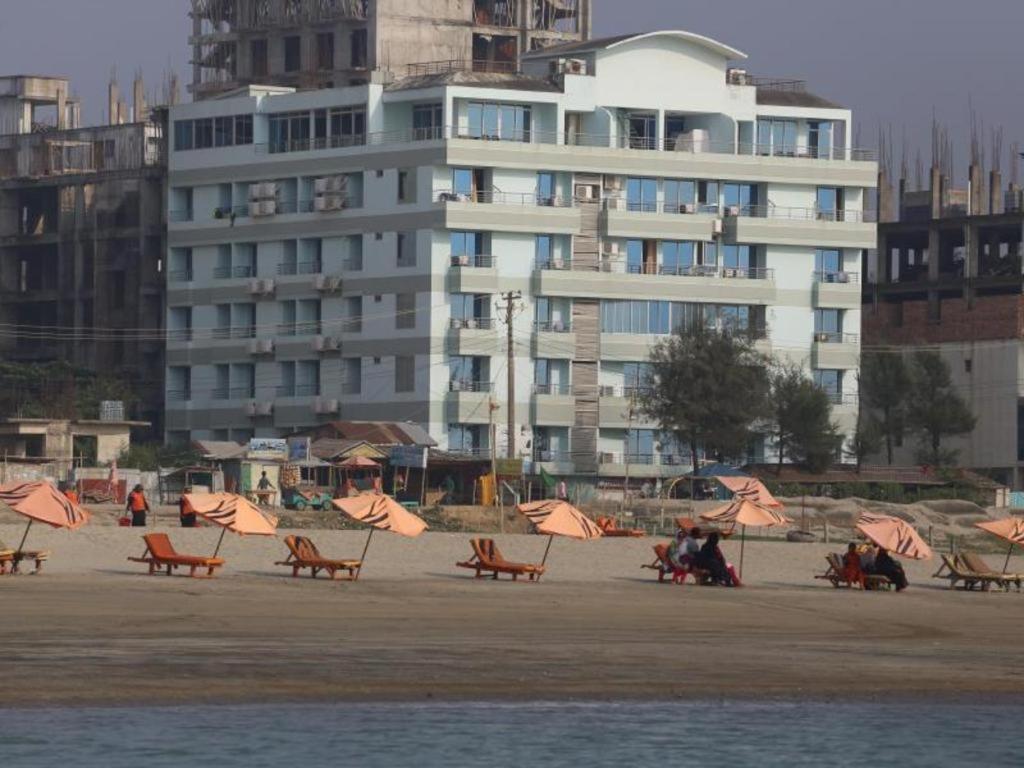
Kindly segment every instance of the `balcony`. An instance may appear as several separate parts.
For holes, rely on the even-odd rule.
[[[496,256],[482,254],[451,254],[450,259],[450,291],[457,293],[492,294],[497,293],[497,277]]]
[[[601,452],[598,456],[598,475],[604,477],[624,477],[628,474],[629,478],[648,479],[684,476],[689,469],[690,460],[676,455],[662,454],[615,453]]]
[[[240,326],[236,327],[224,327],[212,329],[212,338],[216,340],[237,339],[251,339],[256,337],[256,330],[255,326]]]
[[[860,353],[860,340],[858,335],[833,332],[817,332],[813,335],[812,344],[812,367],[822,369],[837,369],[844,370],[855,369],[859,367]]]
[[[841,271],[814,272],[814,308],[828,308],[859,309],[861,305],[861,288],[858,273]]]
[[[213,279],[219,279],[246,278],[252,278],[256,276],[256,271],[254,266],[250,265],[240,265],[236,266],[223,266],[214,268],[213,273]]]
[[[570,427],[575,424],[575,399],[570,384],[533,384],[533,395],[531,399],[532,423],[541,426],[549,426]]]
[[[297,322],[278,324],[276,327],[276,335],[284,337],[320,335],[322,332],[322,322],[318,321]]]
[[[491,391],[491,382],[451,381],[450,390],[445,396],[446,417],[449,423],[480,424],[488,424],[490,419]]]
[[[186,269],[172,270],[168,271],[167,275],[168,283],[175,283],[192,282],[193,278],[193,272],[191,268]]]
[[[311,275],[322,273],[322,263],[319,259],[300,262],[283,262],[277,265],[277,275],[282,276]]]
[[[190,401],[192,398],[192,394],[191,390],[186,389],[184,390],[168,390],[166,394],[166,398],[169,403],[181,403]]]
[[[468,194],[448,190],[435,193],[435,199],[443,208],[445,219],[444,226],[449,229],[462,230],[511,232],[534,234],[541,232],[556,234],[576,234],[580,227],[580,213],[572,198],[554,197],[540,197],[535,193],[508,193],[495,190],[478,191]]]
[[[877,244],[876,227],[877,215],[873,212],[850,211],[846,210],[826,211],[813,208],[801,208],[770,206],[750,206],[742,209],[727,210],[724,223],[724,234],[726,242],[734,244],[788,245],[861,249],[875,248]]]
[[[485,356],[493,354],[497,350],[498,342],[498,336],[493,318],[486,317],[477,318],[450,318],[447,342],[449,354],[472,356],[481,355]]]
[[[621,197],[613,197],[605,200],[600,223],[601,234],[606,237],[641,238],[692,241],[710,241],[715,235],[714,226],[721,213],[717,205],[670,204],[662,202],[633,202]]]
[[[532,351],[533,357],[556,359],[571,359],[575,358],[576,337],[568,323],[561,321],[537,321],[534,325]]]
[[[570,475],[575,473],[574,457],[570,451],[540,450],[535,450],[531,456],[534,466],[534,471],[538,471],[541,467],[551,475]]]

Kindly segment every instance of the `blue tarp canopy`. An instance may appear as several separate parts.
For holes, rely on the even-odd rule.
[[[708,478],[721,476],[730,477],[749,477],[750,475],[734,467],[719,463],[715,463],[701,467],[694,473],[694,477]]]

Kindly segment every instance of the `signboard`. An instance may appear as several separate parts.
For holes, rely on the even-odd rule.
[[[523,461],[521,458],[517,459],[495,459],[495,466],[496,472],[499,476],[512,477],[520,477],[523,473]]]
[[[287,440],[287,455],[288,461],[297,463],[309,461],[311,453],[311,438],[307,437],[289,437]]]
[[[286,439],[268,438],[250,438],[248,449],[249,454],[259,454],[271,458],[283,460],[288,456],[288,445]]]
[[[397,467],[407,467],[412,468],[425,469],[427,465],[427,446],[392,446],[390,453],[390,465]]]

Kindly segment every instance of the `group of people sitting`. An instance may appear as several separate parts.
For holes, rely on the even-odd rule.
[[[704,572],[711,583],[729,587],[742,587],[740,579],[733,565],[726,560],[719,546],[720,534],[716,531],[709,532],[702,545],[699,541],[704,535],[698,526],[687,530],[680,530],[669,548],[669,559],[679,571],[690,572],[697,570]]]
[[[851,583],[864,583],[863,575],[878,575],[886,577],[895,587],[898,592],[907,588],[908,581],[902,565],[892,558],[888,551],[882,547],[868,546],[860,549],[856,543],[851,542],[843,558],[844,572],[844,579]]]

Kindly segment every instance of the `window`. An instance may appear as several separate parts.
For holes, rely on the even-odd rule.
[[[279,384],[277,390],[277,397],[294,397],[296,393],[296,363],[293,361],[285,361],[278,364],[279,370]]]
[[[842,396],[843,370],[815,369],[813,372],[813,377],[815,384],[829,395],[830,400],[834,403],[841,402]]]
[[[316,38],[317,48],[317,68],[322,71],[330,71],[334,69],[335,51],[335,40],[333,32],[318,33]]]
[[[696,182],[684,180],[665,180],[664,185],[664,213],[691,213],[695,211],[696,193]]]
[[[842,340],[842,310],[836,309],[819,309],[814,311],[814,326],[815,340],[824,342],[835,343]]]
[[[411,329],[416,327],[416,293],[400,293],[396,295],[396,329]]]
[[[351,34],[350,40],[351,44],[350,48],[351,54],[350,64],[352,68],[361,69],[367,68],[368,64],[367,54],[368,52],[368,39],[366,28],[354,30]]]
[[[843,209],[843,189],[835,187],[819,187],[817,190],[816,201],[816,215],[819,220],[840,220]]]
[[[727,213],[734,215],[755,215],[758,202],[758,189],[756,184],[736,184],[730,183],[723,185],[723,202]]]
[[[412,356],[395,356],[395,393],[405,393],[415,391],[415,358]]]
[[[195,149],[203,149],[213,147],[214,136],[213,121],[212,117],[195,121]]]
[[[451,297],[451,316],[457,325],[468,328],[471,321],[474,327],[480,325],[479,321],[489,319],[490,296],[483,294],[453,293]]]
[[[541,172],[537,174],[537,186],[536,190],[537,198],[537,204],[543,206],[553,206],[555,203],[556,185],[554,173],[546,172]]]
[[[828,159],[832,157],[834,140],[834,123],[830,121],[809,121],[808,126],[808,149],[811,157]]]
[[[489,357],[453,356],[449,358],[449,385],[450,391],[489,391],[490,385],[488,369],[489,365]]]
[[[632,274],[657,274],[657,240],[631,240],[626,243],[627,261],[627,273]]]
[[[173,401],[187,401],[191,399],[191,368],[187,366],[170,366],[168,369],[168,400]]]
[[[344,314],[343,331],[353,333],[361,332],[362,328],[363,296],[351,296],[344,298]]]
[[[308,150],[310,135],[310,114],[306,112],[293,112],[273,114],[269,116],[269,149],[271,153],[276,153]]]
[[[192,150],[194,147],[194,137],[193,135],[194,121],[190,120],[179,120],[174,122],[175,151],[181,151]]]
[[[413,170],[404,170],[400,169],[397,174],[397,199],[399,203],[406,203],[415,202],[415,176]]]
[[[362,357],[342,358],[342,394],[347,395],[361,394],[362,366]]]
[[[299,396],[311,397],[320,395],[320,362],[317,360],[299,361],[296,367],[296,395]]]
[[[397,266],[400,268],[416,267],[415,236],[413,233],[397,233],[396,240],[396,246]]]
[[[634,397],[646,391],[649,387],[652,368],[650,363],[631,362],[623,363],[624,397]]]
[[[815,255],[815,271],[821,280],[828,281],[833,281],[837,273],[842,272],[842,256],[841,251],[834,249],[817,249]]]
[[[627,193],[627,206],[629,211],[656,212],[658,208],[657,203],[657,180],[650,178],[629,178],[626,185]]]
[[[214,367],[214,374],[215,387],[213,393],[213,399],[218,400],[227,400],[230,396],[230,365],[226,364],[216,364]]]
[[[246,115],[237,115],[235,118],[235,126],[234,141],[235,145],[248,145],[253,143],[253,117],[250,113]]]
[[[690,242],[664,241],[662,245],[662,260],[661,273],[671,275],[687,275],[692,273],[695,262],[696,243]]]
[[[480,102],[469,102],[467,109],[467,136],[474,138],[497,139],[513,141],[530,141],[531,111],[530,106]]]
[[[415,140],[425,140],[442,138],[444,124],[443,107],[441,103],[415,105],[413,109],[413,131]]]
[[[645,429],[634,429],[627,431],[624,443],[626,458],[630,463],[653,464],[655,436],[655,430]]]
[[[552,242],[551,236],[547,235],[537,235],[535,239],[535,257],[538,268],[545,269],[549,269],[555,266],[553,259]]]
[[[483,431],[480,425],[450,424],[448,428],[449,451],[460,453],[478,453],[484,450]]]
[[[252,364],[232,364],[230,367],[230,395],[232,399],[243,398],[253,398],[255,395],[255,366]]]
[[[757,153],[761,155],[792,156],[796,155],[797,141],[797,122],[792,120],[768,119],[758,119],[757,124]]]
[[[721,245],[722,257],[722,266],[727,269],[734,270],[748,270],[753,266],[752,261],[752,251],[751,246],[743,245]]]
[[[234,122],[234,118],[230,116],[226,117],[218,117],[214,119],[214,146],[219,147],[232,146],[234,142],[233,130]]]
[[[302,66],[301,59],[301,36],[288,36],[283,39],[284,49],[284,72],[295,72],[300,70]]]
[[[656,115],[649,113],[630,113],[627,118],[628,135],[629,139],[628,147],[632,149],[652,150],[657,148],[656,131]]]
[[[704,213],[718,213],[720,204],[719,191],[719,186],[718,182],[710,181],[701,181],[697,183],[697,207],[699,212]]]
[[[654,334],[668,334],[670,330],[670,303],[663,301],[627,301],[614,300],[601,302],[601,329],[603,333]]]
[[[329,144],[333,147],[340,147],[360,145],[365,144],[366,136],[366,109],[353,107],[340,107],[329,110]]]
[[[268,75],[268,41],[265,39],[258,39],[250,42],[251,73],[253,77],[264,77]]]

